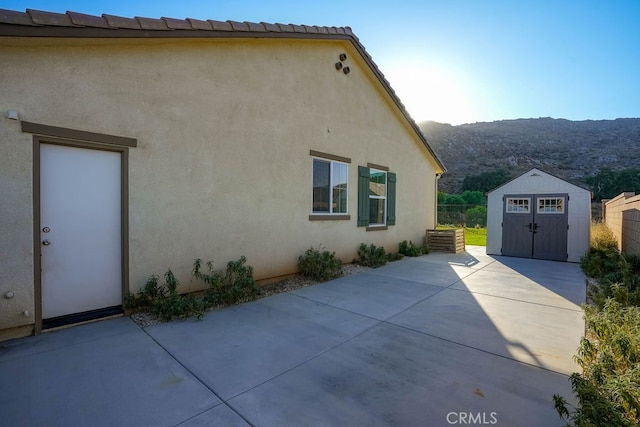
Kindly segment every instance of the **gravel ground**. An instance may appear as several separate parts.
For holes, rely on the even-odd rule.
[[[261,288],[261,295],[257,298],[261,298],[285,292],[289,292],[301,288],[320,283],[312,279],[297,275],[281,281],[270,284]],[[133,321],[139,326],[143,328],[163,322],[151,313],[143,312],[133,312],[130,316]],[[360,273],[370,269],[370,267],[366,267],[355,264],[347,264],[342,267],[343,276]],[[228,306],[216,306],[207,311],[214,311]]]

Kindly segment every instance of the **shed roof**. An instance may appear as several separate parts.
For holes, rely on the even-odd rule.
[[[535,174],[543,174],[556,180],[561,181],[568,186],[574,187],[576,190],[591,193],[590,190],[584,188],[571,183],[556,176],[547,172],[541,170],[537,168],[532,169],[523,173],[501,185],[491,190],[487,194],[495,192],[512,183],[517,180],[524,179],[528,176],[535,176]]]
[[[24,12],[0,9],[0,37],[45,37],[68,38],[252,38],[293,38],[316,39],[334,39],[350,41],[362,57],[416,134],[436,161],[442,172],[446,172],[446,167],[427,141],[424,135],[384,76],[353,32],[350,27],[321,26],[243,22],[231,21],[201,20],[189,18],[183,19],[164,17],[158,19],[141,17],[123,17],[105,14],[97,16],[68,11],[65,14],[29,9]]]

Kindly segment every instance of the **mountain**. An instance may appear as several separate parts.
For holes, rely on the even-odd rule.
[[[514,177],[535,167],[580,186],[585,186],[584,178],[597,172],[600,168],[607,167],[615,170],[640,166],[640,118],[629,118],[610,120],[569,121],[564,119],[538,118],[475,123],[454,126],[430,121],[418,123],[433,149],[440,157],[448,170],[439,181],[440,190],[450,193],[461,192],[463,179],[467,176],[502,168],[511,172]]]

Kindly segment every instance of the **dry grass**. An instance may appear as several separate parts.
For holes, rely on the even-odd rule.
[[[591,222],[591,238],[590,245],[591,249],[602,250],[612,248],[617,248],[617,241],[611,230],[609,229],[607,225],[601,222]]]

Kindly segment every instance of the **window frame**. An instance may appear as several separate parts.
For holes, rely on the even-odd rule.
[[[531,214],[531,203],[532,201],[530,197],[507,197],[505,203],[505,212],[509,214]],[[513,206],[521,207],[523,205],[515,204],[510,205],[510,201],[524,201],[527,200],[527,210],[510,210],[509,208]]]
[[[369,205],[371,206],[371,200],[374,199],[380,200],[384,200],[383,221],[382,223],[372,223],[369,220],[369,227],[386,227],[387,225],[388,205],[387,207],[388,191],[388,170],[378,169],[374,167],[369,167],[369,177],[370,175],[369,183],[371,186],[371,176],[375,173],[383,173],[385,178],[384,186],[385,192],[384,196],[377,196],[372,195],[370,190],[368,197],[369,201]],[[369,217],[371,220],[371,212],[369,212]]]
[[[561,215],[565,214],[566,205],[566,201],[564,197],[558,196],[546,196],[544,197],[538,197],[536,205],[536,213],[545,215],[549,214],[550,215]],[[555,201],[556,203],[554,206],[550,205],[541,207],[539,203],[545,201]],[[556,209],[558,206],[557,201],[561,201],[561,209],[559,212],[558,210],[552,211],[544,210],[547,208],[555,207]]]
[[[349,196],[350,192],[349,175],[349,166],[351,159],[344,157],[310,150],[312,171],[311,176],[311,212],[309,215],[309,220],[350,220],[349,209]],[[324,162],[329,164],[329,211],[314,211],[314,167],[316,161]],[[346,170],[346,183],[345,212],[332,212],[333,208],[333,201],[334,193],[333,189],[335,181],[334,172],[334,164],[343,165]]]

